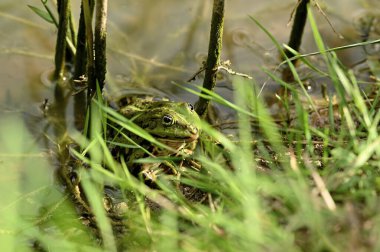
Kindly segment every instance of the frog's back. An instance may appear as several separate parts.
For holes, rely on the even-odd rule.
[[[127,88],[125,89],[119,89],[116,91],[111,92],[107,90],[104,90],[103,95],[110,107],[116,110],[120,110],[122,108],[134,104],[136,107],[139,104],[144,104],[144,102],[148,103],[154,101],[169,100],[169,96],[165,93],[159,90],[152,88]]]

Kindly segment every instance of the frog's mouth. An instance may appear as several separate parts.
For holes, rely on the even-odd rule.
[[[194,147],[190,147],[188,146],[193,146],[193,143],[196,143],[197,137],[192,137],[188,138],[184,138],[168,139],[169,138],[157,139],[157,140],[163,144],[173,149],[175,154],[178,150],[189,148],[192,149],[196,146],[194,144]]]
[[[178,136],[174,138],[168,138],[156,137],[156,139],[163,143],[190,143],[197,140],[199,138],[199,134],[197,133],[189,136],[183,137],[178,137]]]

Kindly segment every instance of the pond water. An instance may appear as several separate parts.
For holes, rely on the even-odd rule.
[[[208,40],[210,25],[212,1],[196,0],[188,1],[164,0],[152,2],[148,0],[115,0],[109,2],[107,51],[108,73],[107,89],[109,93],[124,91],[154,88],[163,92],[172,99],[187,101],[193,103],[197,98],[172,83],[184,84],[200,68],[207,55]],[[56,28],[36,15],[27,5],[43,8],[40,1],[26,1],[3,0],[0,5],[0,24],[2,31],[0,42],[0,80],[2,84],[0,95],[0,111],[9,114],[19,114],[38,139],[44,139],[48,122],[44,118],[41,105],[54,101],[54,86],[49,81],[48,77],[54,66],[54,56]],[[263,95],[273,96],[273,89],[279,88],[276,83],[271,83],[263,72],[262,67],[272,68],[278,64],[278,54],[271,40],[255,24],[249,16],[253,17],[263,24],[280,43],[286,43],[290,32],[289,20],[296,2],[292,0],[252,1],[240,0],[228,0],[226,4],[222,59],[231,61],[234,70],[254,77],[258,86],[264,86]],[[334,47],[360,41],[361,37],[355,26],[359,17],[380,5],[377,1],[342,0],[336,1],[317,2],[329,21],[315,5],[313,9],[321,32],[328,46]],[[338,52],[339,57],[348,66],[354,65],[365,57],[361,47]],[[216,91],[226,98],[232,100],[231,78],[224,74],[218,84]],[[301,52],[314,52],[316,48],[309,26],[306,27]],[[67,119],[72,122],[73,114],[72,101],[59,112],[63,124]],[[72,2],[75,17],[78,19],[79,5]],[[202,75],[192,83],[202,84]],[[340,38],[338,33],[343,35],[344,39]]]
[[[131,1],[122,0],[109,2],[108,45],[108,72],[109,82],[124,88],[153,86],[171,93],[178,93],[172,81],[183,83],[199,69],[207,53],[209,26],[212,1],[185,1],[167,0],[157,1],[153,5],[150,0]],[[0,42],[0,79],[2,86],[0,102],[5,107],[18,108],[25,111],[37,113],[36,108],[47,98],[52,100],[52,88],[46,86],[46,73],[52,70],[55,44],[56,31],[54,26],[45,22],[28,8],[27,4],[42,8],[40,1],[18,1],[4,0],[0,5],[0,26],[3,31]],[[264,81],[260,67],[277,63],[277,54],[273,44],[248,16],[256,17],[282,44],[287,41],[290,30],[288,23],[295,1],[291,0],[287,1],[282,0],[262,1],[231,0],[226,2],[226,13],[223,55],[224,60],[231,60],[233,69],[256,77],[258,84]],[[379,4],[375,1],[342,0],[338,1],[318,1],[335,29],[344,35],[346,39],[340,39],[317,8],[313,10],[318,19],[319,26],[328,45],[332,47],[354,42],[360,39],[354,28],[355,18],[367,9]],[[343,51],[340,55],[344,62],[349,65],[360,59],[360,49]],[[302,47],[303,52],[311,52],[316,50],[309,28],[307,28]],[[182,92],[179,99],[189,99],[193,101],[195,97],[188,97]],[[73,7],[77,15],[79,6],[73,3]],[[197,79],[195,83],[201,83],[202,79]],[[222,85],[221,92],[225,92]]]

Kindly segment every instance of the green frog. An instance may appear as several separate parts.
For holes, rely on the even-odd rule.
[[[135,175],[143,174],[146,179],[154,181],[159,172],[173,170],[168,161],[160,161],[152,163],[135,163],[136,160],[147,157],[183,157],[179,160],[184,160],[186,156],[191,155],[196,146],[200,131],[197,125],[199,118],[192,105],[184,102],[162,101],[157,101],[141,98],[134,98],[128,102],[128,104],[119,108],[118,112],[151,135],[158,141],[169,148],[165,148],[153,144],[149,141],[125,129],[118,131],[114,130],[111,134],[112,139],[111,143],[124,143],[124,147],[116,144],[110,144],[110,148],[113,156],[117,157],[124,156],[129,170]],[[125,147],[127,145],[132,147]]]

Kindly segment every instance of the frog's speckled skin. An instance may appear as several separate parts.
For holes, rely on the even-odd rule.
[[[160,163],[153,165],[144,164],[144,165],[134,163],[135,160],[148,156],[147,151],[153,156],[157,157],[170,156],[181,156],[191,154],[195,148],[197,140],[199,136],[199,129],[197,125],[199,118],[191,105],[184,102],[160,101],[154,101],[141,98],[137,98],[132,100],[129,104],[119,109],[119,113],[126,117],[135,124],[143,129],[160,142],[170,147],[170,149],[156,147],[150,142],[134,134],[126,129],[122,129],[121,132],[113,132],[110,136],[113,142],[125,143],[130,146],[132,141],[142,148],[131,148],[110,144],[111,151],[115,157],[123,155],[129,169],[134,173],[142,171],[141,167],[144,167],[144,171],[149,170],[154,166],[160,166]]]

